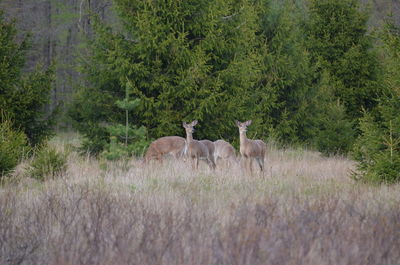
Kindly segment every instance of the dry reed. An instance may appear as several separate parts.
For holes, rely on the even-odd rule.
[[[226,168],[219,167],[214,173],[203,163],[197,172],[192,171],[189,164],[181,161],[167,160],[162,165],[154,163],[144,167],[140,160],[133,159],[127,162],[104,163],[89,157],[81,157],[74,153],[70,153],[67,173],[61,178],[47,181],[43,183],[24,178],[17,184],[8,184],[0,188],[0,264],[179,264],[398,264],[400,257],[400,186],[370,186],[354,182],[349,176],[349,172],[355,168],[353,162],[341,157],[324,158],[313,152],[297,150],[281,150],[269,149],[266,161],[266,172],[262,174],[247,175],[237,164]]]

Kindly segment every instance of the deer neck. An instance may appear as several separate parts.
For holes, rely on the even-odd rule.
[[[193,138],[192,133],[187,133],[187,139],[186,137],[187,143],[189,143],[193,141]]]
[[[246,132],[241,132],[240,135],[240,145],[244,145],[248,140],[247,135],[246,137]]]

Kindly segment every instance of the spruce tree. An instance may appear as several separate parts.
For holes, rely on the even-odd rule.
[[[334,96],[334,83],[331,77],[327,71],[324,71],[321,76],[318,83],[314,84],[314,95],[312,98],[308,109],[309,113],[306,118],[306,123],[310,125],[305,131],[307,138],[307,142],[309,146],[316,149],[326,155],[339,154],[348,154],[354,144],[355,138],[354,122],[347,116],[346,109],[342,102]]]
[[[308,136],[306,130],[310,125],[306,115],[310,115],[309,104],[313,96],[312,78],[313,68],[310,64],[310,58],[306,49],[305,36],[302,24],[304,24],[304,11],[300,5],[291,1],[285,1],[270,0],[266,1],[261,1],[258,10],[261,25],[259,35],[264,42],[266,46],[260,46],[261,53],[263,57],[262,80],[264,85],[258,90],[260,102],[256,105],[256,109],[263,122],[263,131],[269,132],[269,136],[283,143],[301,143],[306,141]]]
[[[382,89],[379,84],[380,72],[376,53],[372,50],[372,41],[367,32],[367,27],[368,13],[360,9],[359,0],[312,0],[310,6],[310,15],[307,29],[308,39],[308,48],[312,56],[312,63],[318,66],[320,73],[327,70],[332,79],[334,96],[340,100],[346,108],[346,112],[351,119],[355,120],[362,116],[362,110],[372,110],[377,104],[377,100],[382,93]]]
[[[353,155],[358,162],[358,173],[356,177],[366,181],[392,183],[400,181],[400,116],[397,114],[400,107],[400,29],[389,21],[385,26],[382,35],[383,44],[382,49],[382,67],[384,71],[383,85],[386,93],[379,99],[379,104],[375,112],[370,113],[366,112],[361,120],[361,134],[356,143],[354,148]]]
[[[9,119],[4,113],[0,113],[0,180],[2,176],[3,176],[8,174],[11,170],[15,168],[22,159],[30,150],[27,137],[23,132],[14,128],[11,121]]]
[[[106,128],[110,135],[110,143],[106,145],[105,149],[102,153],[103,157],[109,160],[116,160],[124,158],[128,158],[134,155],[142,155],[145,149],[148,145],[148,142],[146,138],[147,131],[144,126],[139,127],[134,125],[130,125],[129,118],[129,112],[133,110],[137,107],[140,102],[139,99],[130,100],[129,92],[131,87],[131,82],[127,79],[126,88],[126,92],[124,100],[119,100],[115,103],[119,108],[125,112],[125,124],[120,124],[108,125]]]
[[[171,0],[161,1],[138,1],[116,0],[116,6],[124,28],[119,32],[98,22],[95,31],[95,38],[91,44],[92,54],[85,68],[90,85],[80,89],[76,95],[74,105],[71,110],[71,115],[77,122],[77,128],[88,138],[87,147],[100,149],[108,140],[108,133],[102,124],[124,121],[124,117],[112,103],[123,96],[126,77],[132,82],[129,94],[141,100],[139,106],[130,113],[130,120],[136,124],[146,126],[151,139],[167,135],[184,135],[181,121],[197,119],[201,122],[196,137],[214,139],[222,137],[229,140],[237,138],[236,128],[233,124],[234,119],[244,119],[253,116],[255,103],[254,96],[255,87],[260,86],[261,58],[257,51],[258,41],[256,34],[258,26],[252,1],[208,1],[204,0],[180,1]]]
[[[17,31],[14,22],[7,22],[2,11],[0,9],[0,105],[0,109],[8,115],[15,129],[23,131],[27,136],[31,144],[35,145],[42,142],[52,131],[52,117],[51,113],[46,113],[44,108],[50,99],[50,93],[52,88],[53,76],[52,69],[44,70],[39,67],[34,71],[30,73],[24,73],[23,69],[25,62],[26,55],[29,44],[29,36],[27,36],[21,41],[17,41]]]

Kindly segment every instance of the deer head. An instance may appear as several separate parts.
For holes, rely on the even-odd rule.
[[[194,131],[194,127],[198,122],[199,121],[196,120],[192,121],[192,122],[188,124],[185,122],[183,122],[183,126],[185,129],[187,134],[192,134]]]
[[[251,125],[252,121],[253,120],[249,120],[245,122],[243,122],[243,123],[236,120],[235,122],[238,128],[239,128],[239,132],[241,133],[245,133],[247,130],[247,126]]]

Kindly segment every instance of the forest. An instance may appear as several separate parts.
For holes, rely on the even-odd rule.
[[[81,149],[94,155],[102,155],[113,159],[142,154],[150,141],[166,135],[185,135],[180,124],[184,121],[199,120],[197,139],[224,139],[238,146],[238,138],[234,120],[253,120],[249,134],[281,146],[301,146],[328,155],[346,155],[358,161],[360,177],[374,181],[393,182],[399,179],[399,119],[396,112],[399,102],[399,74],[398,61],[399,51],[398,4],[389,2],[327,1],[278,1],[270,0],[248,1],[161,1],[151,2],[90,0],[74,1],[51,0],[45,1],[3,1],[1,3],[1,54],[4,59],[1,65],[1,90],[2,130],[7,130],[8,123],[12,128],[8,135],[19,134],[27,139],[2,147],[4,151],[13,146],[14,153],[1,171],[11,170],[21,156],[21,145],[36,146],[44,142],[57,131],[75,130],[83,137]]]
[[[400,257],[400,62],[400,3],[394,0],[0,0],[0,264],[83,264],[250,264],[398,264]]]

